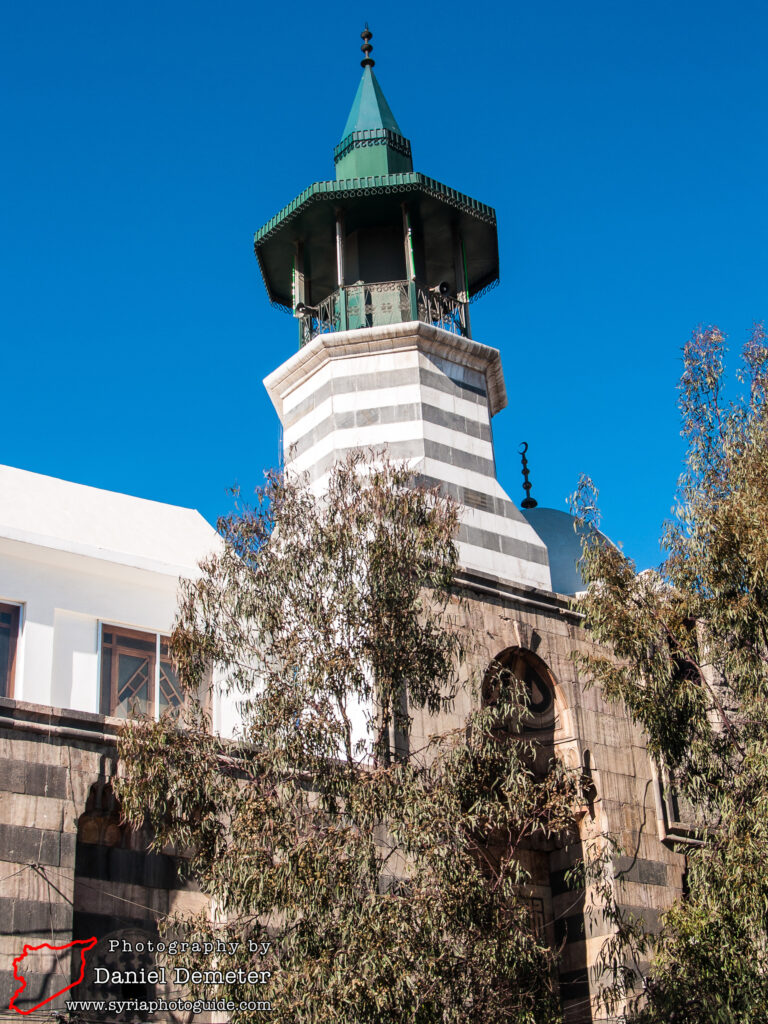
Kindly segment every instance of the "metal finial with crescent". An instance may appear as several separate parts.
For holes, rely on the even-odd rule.
[[[523,487],[526,493],[525,497],[521,503],[521,508],[530,509],[537,507],[538,503],[535,499],[530,496],[532,486],[529,480],[529,476],[528,461],[526,455],[528,448],[528,442],[522,442],[520,451],[522,464],[522,471],[524,479]]]

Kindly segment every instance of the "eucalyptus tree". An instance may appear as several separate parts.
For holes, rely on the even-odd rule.
[[[637,574],[632,561],[588,531],[583,565],[591,586],[581,604],[590,631],[607,652],[587,658],[585,666],[610,700],[623,702],[648,736],[649,748],[665,778],[700,823],[697,848],[688,848],[687,893],[665,916],[643,995],[635,1004],[636,1019],[651,1024],[674,1021],[692,1024],[768,1021],[768,611],[768,352],[762,327],[755,327],[743,349],[737,398],[725,400],[724,337],[716,327],[696,331],[685,348],[680,403],[687,454],[673,516],[662,535],[666,558],[658,571]],[[582,520],[597,525],[597,494],[589,480],[583,480],[575,498]]]
[[[181,678],[194,693],[212,670],[219,686],[239,700],[243,724],[237,742],[225,742],[213,735],[205,709],[191,701],[182,719],[129,722],[119,742],[124,774],[118,792],[128,820],[151,823],[157,848],[184,851],[187,867],[214,910],[164,924],[192,941],[233,943],[217,955],[216,968],[237,973],[237,981],[191,985],[194,993],[271,1004],[270,1020],[295,1024],[430,1024],[473,1021],[547,1024],[560,1020],[554,968],[557,956],[534,926],[521,893],[529,880],[520,856],[522,845],[543,836],[571,837],[579,794],[578,779],[557,761],[536,772],[534,747],[519,736],[527,708],[523,685],[505,675],[493,706],[477,710],[460,727],[418,745],[410,728],[415,711],[445,712],[460,684],[467,638],[446,625],[456,607],[457,507],[437,491],[419,488],[410,469],[355,454],[333,469],[322,498],[297,480],[271,475],[254,503],[219,522],[224,547],[202,565],[200,578],[185,585],[172,644]],[[173,963],[205,971],[212,964],[191,950]],[[254,1012],[234,1010],[232,1021],[254,1020]]]

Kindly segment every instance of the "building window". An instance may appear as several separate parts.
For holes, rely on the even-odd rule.
[[[158,701],[160,714],[169,708],[178,707],[183,703],[183,691],[176,672],[172,664],[168,639],[164,637],[159,637],[159,694]]]
[[[171,661],[168,639],[157,634],[115,627],[104,624],[101,628],[101,689],[100,710],[101,714],[124,718],[139,715],[157,716],[170,708],[179,707],[183,701],[183,691]]]
[[[18,606],[5,604],[0,604],[0,696],[11,698],[13,693],[16,653],[20,616],[20,610]]]
[[[528,713],[521,725],[525,731],[550,730],[554,727],[555,717],[554,683],[546,664],[532,652],[516,647],[505,650],[496,657],[487,670],[483,683],[482,692],[483,706],[495,706],[502,690],[514,678],[525,685],[528,701]]]

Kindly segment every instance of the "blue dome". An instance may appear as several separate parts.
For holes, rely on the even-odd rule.
[[[548,551],[552,588],[554,592],[569,595],[586,589],[577,564],[581,557],[581,538],[575,527],[576,519],[570,514],[556,509],[538,507],[531,509],[520,509],[523,515],[536,532],[546,546]]]

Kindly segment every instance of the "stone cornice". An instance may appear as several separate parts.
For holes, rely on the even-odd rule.
[[[412,349],[416,349],[474,370],[484,375],[487,383],[491,417],[506,407],[507,399],[499,350],[419,321],[411,322],[323,334],[315,338],[264,379],[264,384],[281,420],[283,400],[295,388],[331,360]]]
[[[115,746],[120,728],[124,723],[120,720],[92,713],[56,707],[6,698],[0,698],[0,728],[37,733],[44,736],[49,740],[80,741],[102,745]]]

